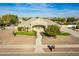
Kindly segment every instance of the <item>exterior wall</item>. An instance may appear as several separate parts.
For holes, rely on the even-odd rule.
[[[13,26],[15,27],[6,27],[6,29],[17,29],[17,26]]]

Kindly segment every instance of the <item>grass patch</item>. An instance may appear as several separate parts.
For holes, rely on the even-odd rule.
[[[34,36],[35,34],[35,32],[16,32],[16,35],[23,35]]]
[[[69,33],[65,32],[61,32],[57,34],[60,35],[66,36],[71,35]]]
[[[69,36],[70,34],[66,32],[61,32],[56,35],[66,36]],[[41,34],[44,36],[49,36],[49,37],[51,36],[44,32]]]

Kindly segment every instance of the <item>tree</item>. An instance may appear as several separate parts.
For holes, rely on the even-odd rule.
[[[12,15],[10,20],[10,24],[12,24],[17,25],[19,21],[17,16],[16,15]]]
[[[66,23],[72,23],[77,20],[73,17],[68,17]]]
[[[77,24],[76,29],[79,29],[79,24]]]
[[[0,28],[4,28],[6,24],[5,24],[3,20],[0,20]]]
[[[57,21],[58,19],[58,23],[63,24],[64,24],[66,20],[64,19],[66,18],[58,18]]]
[[[56,37],[57,34],[60,33],[60,28],[56,25],[49,25],[47,29],[46,28],[45,32],[48,36],[52,36]]]
[[[13,24],[13,25],[17,25],[19,20],[18,21],[18,17],[16,15],[6,14],[7,15],[3,15],[2,18],[3,22],[5,25],[6,26]]]
[[[66,18],[58,18],[54,17],[56,18],[51,18],[50,20],[54,21],[60,24],[64,24],[66,20],[64,19]]]
[[[57,18],[55,16],[54,18],[50,18],[51,21],[57,21]]]

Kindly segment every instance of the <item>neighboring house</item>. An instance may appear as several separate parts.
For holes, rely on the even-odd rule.
[[[77,25],[77,23],[71,23],[67,25],[61,25],[64,27],[76,27]]]
[[[71,25],[61,25],[64,27],[76,27],[78,25],[69,24]]]

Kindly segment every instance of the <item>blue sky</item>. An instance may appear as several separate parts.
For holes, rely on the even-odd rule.
[[[0,3],[0,15],[9,14],[15,14],[19,16],[27,16],[25,17],[30,16],[40,16],[53,17],[79,17],[79,4],[77,3]]]

